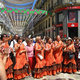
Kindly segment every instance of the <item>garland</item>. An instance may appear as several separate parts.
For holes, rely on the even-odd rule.
[[[5,14],[8,13],[14,13],[12,14],[16,13],[20,13],[29,14],[27,15],[32,14],[37,15],[38,14],[42,14],[47,15],[48,13],[48,12],[44,10],[32,9],[18,9],[6,8],[0,8],[0,12],[4,12]]]

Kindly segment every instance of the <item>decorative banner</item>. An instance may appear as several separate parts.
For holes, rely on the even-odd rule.
[[[29,15],[30,14],[35,14],[33,15],[42,14],[47,15],[49,13],[47,11],[43,10],[31,9],[18,9],[6,8],[0,8],[0,12],[4,12],[5,14],[8,13],[24,13]]]

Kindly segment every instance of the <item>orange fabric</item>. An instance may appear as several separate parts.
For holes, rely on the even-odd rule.
[[[64,64],[66,65],[70,63],[70,62],[76,65],[75,57],[71,59],[70,60],[67,54],[65,55]],[[74,47],[74,45],[72,45],[68,47],[67,48],[72,50]]]
[[[5,69],[8,69],[13,63],[11,59],[9,58],[11,57],[8,57],[5,65]],[[5,42],[4,48],[9,48],[9,46],[8,42]]]
[[[24,53],[19,54],[20,52],[20,51],[24,50],[24,44],[21,44],[20,49],[16,51],[16,63],[14,67],[14,69],[20,69],[24,67],[25,65],[26,63],[27,65],[26,54]],[[15,44],[15,48],[16,47],[20,44]]]
[[[23,73],[19,75],[14,75],[14,78],[17,80],[21,79],[29,75],[27,73]]]
[[[51,44],[48,43],[47,42],[45,47],[46,49],[50,49],[50,50],[45,52],[45,60],[46,60],[46,66],[51,66],[55,62],[55,59],[53,55],[53,49],[51,48]],[[51,49],[50,48],[51,48]]]
[[[53,52],[54,53],[55,61],[56,59],[56,64],[61,64],[63,60],[63,54],[62,56],[63,52],[62,50],[63,46],[63,42],[61,41],[57,42],[59,41],[55,41],[54,44],[58,46],[62,46],[61,47]],[[55,47],[54,46],[54,48],[55,48]]]
[[[9,48],[9,46],[8,42],[5,42],[4,48]]]
[[[13,63],[11,59],[9,58],[11,57],[8,57],[6,62],[5,67],[6,71],[10,66],[12,66]],[[7,79],[13,78],[13,73],[9,73],[11,74],[7,74]],[[9,46],[8,42],[5,42],[4,48],[9,48]]]
[[[9,74],[7,74],[7,79],[13,78],[13,73]]]
[[[54,75],[56,75],[56,70],[53,70],[52,73]]]
[[[43,77],[44,76],[48,75],[47,74],[47,72],[45,71],[41,73],[35,73],[34,78],[38,78],[38,79]]]
[[[41,77],[48,75],[47,74],[47,72],[45,71],[41,73],[40,76]]]
[[[70,73],[75,72],[73,73],[77,72],[77,69],[67,68],[66,67],[62,69],[64,70],[62,71]]]
[[[43,68],[45,66],[46,62],[43,58],[43,60],[40,60],[38,56],[37,55],[37,54],[41,54],[43,57],[44,59],[44,49],[40,50],[42,51],[37,51],[36,49],[41,49],[41,45],[38,43],[35,44],[35,51],[36,63],[35,68]],[[43,46],[43,45],[42,44],[42,46]]]
[[[7,61],[5,65],[5,69],[7,69],[13,64],[12,60],[8,57]]]
[[[67,72],[67,68],[65,66],[63,69],[64,72]]]
[[[68,68],[67,71],[68,73],[72,73],[72,68]]]
[[[71,70],[75,73],[76,71],[77,73],[77,69],[76,69]]]
[[[35,73],[34,78],[39,78],[37,79],[41,78],[40,73]]]
[[[52,71],[47,71],[47,75],[51,75],[50,76],[52,75]]]

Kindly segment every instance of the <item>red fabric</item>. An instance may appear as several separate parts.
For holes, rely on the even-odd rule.
[[[31,70],[33,70],[35,66],[35,59],[36,58],[32,57],[27,58],[29,59],[29,63]]]

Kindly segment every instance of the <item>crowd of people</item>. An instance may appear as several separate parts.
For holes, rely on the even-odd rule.
[[[41,36],[37,36],[36,38],[25,38],[17,35],[17,33],[14,37],[4,34],[2,34],[0,38],[0,79],[3,80],[10,80],[14,79],[15,80],[19,80],[25,78],[27,76],[33,76],[35,78],[39,78],[37,79],[44,77],[42,76],[51,75],[55,75],[62,72],[67,73],[74,73],[78,71],[80,71],[80,40],[77,38],[76,37],[73,39],[69,37],[65,39],[61,39],[59,35],[58,35],[54,41],[49,37],[42,39]]]

